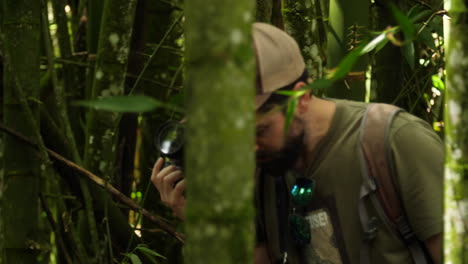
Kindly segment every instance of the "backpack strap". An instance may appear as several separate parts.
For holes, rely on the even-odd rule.
[[[412,257],[415,264],[422,264],[427,263],[423,248],[414,233],[404,213],[402,202],[394,182],[394,178],[396,171],[392,158],[389,140],[389,133],[392,122],[396,115],[404,110],[395,106],[384,104],[370,104],[361,122],[360,133],[360,141],[359,152],[363,181],[360,192],[359,211],[362,229],[364,230],[364,238],[361,245],[361,264],[370,264],[369,246],[371,241],[376,236],[378,221],[375,217],[369,218],[365,205],[365,200],[370,199],[382,220],[388,224],[393,232],[402,239],[409,249]]]

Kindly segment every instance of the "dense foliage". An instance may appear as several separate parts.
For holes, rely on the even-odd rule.
[[[310,87],[315,95],[393,103],[426,120],[442,135],[444,130],[443,113],[443,98],[445,86],[445,56],[442,18],[447,15],[440,1],[405,0],[394,4],[389,1],[265,0],[257,0],[257,11],[245,1],[230,1],[233,7],[219,6],[216,0],[203,6],[195,5],[201,1],[186,0],[185,7],[181,0],[44,0],[40,1],[4,0],[0,6],[0,69],[1,127],[0,148],[0,263],[15,263],[17,259],[29,263],[175,263],[182,263],[182,249],[184,237],[180,223],[160,201],[149,179],[152,165],[159,155],[153,144],[158,127],[167,120],[180,119],[185,113],[185,102],[196,120],[193,104],[214,104],[219,93],[207,92],[205,102],[198,86],[210,86],[210,82],[224,81],[251,68],[252,54],[244,47],[250,38],[247,23],[254,19],[273,24],[284,29],[297,39],[315,82]],[[196,80],[197,70],[209,71],[220,79]],[[210,57],[200,36],[214,44],[219,37],[219,46],[210,45],[218,54]],[[242,25],[242,31],[231,32],[225,40],[222,33],[237,24]],[[208,120],[223,115],[207,107]],[[188,159],[195,169],[197,152],[192,150]],[[243,207],[246,213],[237,212],[236,216],[252,217],[251,208]],[[219,56],[232,57],[230,63],[219,63]],[[350,13],[345,6],[351,4],[358,13]],[[225,214],[226,223],[232,223],[232,214]],[[233,41],[241,43],[239,49],[231,45]],[[193,62],[204,62],[206,69]],[[241,122],[253,122],[251,117]]]

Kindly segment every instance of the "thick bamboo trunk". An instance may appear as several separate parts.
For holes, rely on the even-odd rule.
[[[115,1],[107,0],[104,4],[102,19],[93,78],[93,85],[89,95],[91,99],[123,94],[126,71],[135,9],[136,0],[123,0]],[[115,173],[114,168],[118,147],[116,145],[118,123],[120,116],[115,113],[93,110],[88,111],[86,123],[86,135],[84,155],[84,166],[99,175],[105,175],[107,181],[112,181]],[[128,242],[130,229],[125,217],[110,199],[109,195],[94,186],[90,186],[90,194],[93,198],[93,205],[96,223],[100,225],[104,222],[103,228],[113,232],[105,232],[107,236],[123,250]],[[102,252],[97,243],[97,229],[95,234],[89,232],[95,253]],[[90,220],[88,211],[88,227],[92,228],[94,219]]]
[[[401,47],[390,44],[384,47],[376,54],[372,57],[372,91],[373,93],[371,97],[372,101],[387,103],[394,103],[404,84],[404,59],[401,52]],[[390,25],[398,25],[394,18],[388,5],[388,1],[382,0],[378,0],[373,3],[371,8],[373,17],[373,30],[379,31],[383,30]],[[399,2],[400,6],[405,1]],[[405,105],[398,105],[403,107]]]
[[[445,116],[446,154],[445,189],[445,210],[444,221],[445,225],[444,229],[445,235],[444,243],[445,263],[458,264],[468,263],[468,158],[468,117],[467,113],[468,109],[468,55],[467,51],[468,43],[468,37],[466,33],[468,29],[468,19],[467,5],[466,1],[458,0],[451,0],[448,5],[451,18],[447,49],[446,63],[447,79],[446,100],[447,108]]]
[[[28,136],[34,135],[33,128],[29,118],[38,119],[38,114],[28,117],[22,102],[21,93],[31,98],[39,98],[39,88],[40,6],[40,1],[19,1],[7,0],[2,2],[3,6],[3,29],[4,39],[3,50],[5,58],[3,106],[4,110],[3,123]],[[36,154],[32,152],[30,147],[8,136],[4,136],[4,143],[2,153],[9,153],[2,157],[4,177],[0,184],[2,188],[1,213],[2,223],[5,228],[3,237],[5,250],[4,263],[37,263],[36,257],[39,251],[37,247],[38,235],[38,200],[40,164]],[[32,109],[37,109],[37,104],[32,100],[26,101]]]
[[[91,99],[118,95],[122,95],[124,90],[125,75],[130,47],[130,43],[135,9],[136,4],[136,0],[128,1],[126,0],[114,1],[105,1],[103,19],[94,74],[93,88],[90,95]],[[85,164],[91,171],[100,172],[104,175],[112,175],[115,156],[115,143],[117,122],[120,116],[118,114],[102,111],[90,110],[87,116],[87,136],[85,152]]]
[[[369,19],[369,7],[370,1],[366,0],[357,0],[353,1],[345,0],[330,0],[330,14],[328,35],[327,60],[327,67],[331,69],[335,68],[348,53],[359,45],[368,31]],[[367,57],[365,56],[359,59],[352,69],[353,72],[359,72],[362,78],[355,80],[344,80],[336,83],[325,92],[328,96],[336,98],[342,98],[363,101],[365,97],[365,88],[364,73],[367,69]]]
[[[60,52],[60,58],[65,61],[62,65],[63,80],[59,85],[63,85],[64,97],[60,99],[65,103],[64,110],[66,110],[70,121],[65,121],[70,123],[69,125],[73,130],[73,135],[70,131],[69,137],[74,137],[74,141],[78,143],[74,147],[83,146],[83,133],[82,133],[80,120],[81,116],[81,109],[77,109],[73,106],[67,108],[71,102],[83,99],[85,83],[78,80],[85,79],[83,75],[84,72],[78,70],[77,66],[71,63],[73,61],[71,39],[69,31],[67,15],[65,11],[65,6],[67,5],[67,1],[63,0],[52,0],[54,18],[57,25],[57,31],[56,35]],[[79,147],[78,150],[82,151],[82,148]]]
[[[251,49],[251,24],[253,17],[253,2],[249,0],[230,0],[226,1],[210,0],[187,0],[186,5],[186,43],[187,73],[186,86],[188,90],[188,122],[186,162],[187,195],[186,228],[187,233],[186,258],[192,263],[216,264],[243,263],[252,263],[252,254],[254,246],[253,210],[254,150],[254,67],[254,59]],[[199,6],[207,6],[202,11]]]

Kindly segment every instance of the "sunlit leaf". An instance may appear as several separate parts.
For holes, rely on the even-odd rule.
[[[407,16],[400,11],[394,4],[390,3],[390,7],[393,14],[405,36],[405,40],[411,40],[415,38],[416,32],[414,26],[414,25]]]
[[[165,257],[154,251],[144,246],[140,245],[135,249],[137,249],[145,253],[158,257],[165,259],[166,259]]]
[[[402,50],[403,54],[411,69],[412,70],[414,70],[415,66],[415,51],[414,42],[410,42],[402,46]]]
[[[387,32],[384,32],[380,34],[373,39],[363,47],[360,53],[362,55],[368,53],[374,49],[382,45],[385,45],[388,41],[387,36],[386,38]],[[381,49],[381,48],[382,47],[378,48]]]
[[[434,87],[441,91],[444,91],[445,89],[445,85],[443,81],[442,81],[438,75],[432,75],[432,83]]]
[[[299,90],[297,90],[291,91],[292,90],[286,91],[287,90],[281,91],[276,91],[275,93],[277,94],[284,95],[292,97],[297,98],[301,96],[307,92],[307,90],[303,89]]]
[[[375,46],[375,51],[373,52],[377,53],[383,48],[384,48],[389,41],[389,40],[386,36],[385,39],[383,41],[379,42],[377,46]]]
[[[351,71],[352,68],[361,55],[362,47],[359,47],[354,50],[346,55],[346,56],[340,63],[334,72],[331,73],[328,77],[328,79],[337,80],[345,77],[349,71]]]
[[[378,35],[366,44],[360,46],[349,53],[346,56],[340,63],[334,72],[331,73],[328,77],[328,79],[337,80],[345,77],[352,68],[360,56],[367,54],[373,50],[377,47],[381,48],[381,46],[385,45],[388,41],[387,36],[387,30]]]
[[[288,104],[286,114],[286,118],[285,122],[284,133],[286,134],[292,121],[294,117],[295,110],[298,102],[298,98],[296,98],[292,97],[288,102]]]
[[[320,79],[316,80],[310,84],[309,84],[304,88],[312,91],[317,90],[324,90],[330,87],[334,82],[334,80],[328,79]]]
[[[153,98],[147,96],[141,95],[132,95],[130,96],[119,96],[107,97],[100,99],[89,100],[79,101],[75,102],[75,106],[76,105],[102,110],[116,112],[131,112],[133,113],[154,111],[153,110],[159,107],[170,108],[177,111],[181,111],[177,107],[161,102]]]

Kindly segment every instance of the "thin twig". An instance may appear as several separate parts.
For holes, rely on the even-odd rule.
[[[105,182],[105,181],[96,175],[83,168],[79,166],[75,163],[67,159],[55,152],[47,148],[46,150],[50,157],[64,164],[68,167],[79,173],[80,175],[85,176],[90,180],[101,187],[105,189],[113,195],[119,200],[128,206],[133,210],[139,212],[152,221],[160,225],[162,229],[173,236],[182,243],[184,243],[184,236],[176,231],[172,228],[167,220],[161,217],[153,215],[147,210],[139,205],[131,199],[126,196],[110,184]],[[38,148],[37,144],[33,142],[29,139],[17,132],[7,127],[0,123],[0,130],[1,130],[11,135],[32,146],[37,149]]]
[[[167,31],[151,55],[149,59],[148,59],[139,75],[133,86],[129,92],[129,95],[133,93],[133,92],[139,84],[140,80],[144,74],[151,63],[155,56],[155,55],[166,39],[183,16],[183,12],[181,12],[178,18],[175,19],[174,22]]]
[[[78,61],[64,59],[60,58],[56,58],[54,63],[61,64],[72,64],[81,67],[95,69],[94,65],[91,65],[87,63],[78,62]],[[169,85],[151,78],[144,77],[140,77],[141,82],[142,81],[146,81],[166,88],[174,88],[176,87],[171,87],[170,83]],[[139,78],[139,75],[131,74],[133,73],[126,72],[125,75],[128,78],[136,79]],[[175,86],[179,88],[181,87],[179,86]]]
[[[448,15],[448,11],[444,10],[439,10],[439,11],[432,13],[430,17],[426,21],[422,23],[423,25],[417,33],[417,36],[421,34],[421,33],[433,18],[437,15]]]
[[[60,229],[58,227],[52,215],[52,213],[49,208],[46,200],[43,193],[40,193],[39,196],[43,210],[45,211],[47,218],[52,228],[56,235],[57,242],[63,251],[67,263],[72,264],[73,262],[71,258],[63,240],[62,233]]]

